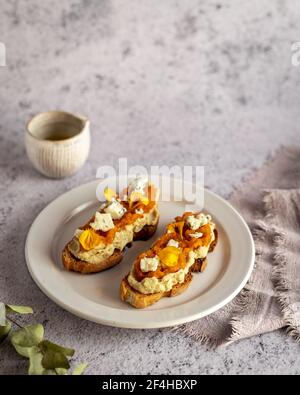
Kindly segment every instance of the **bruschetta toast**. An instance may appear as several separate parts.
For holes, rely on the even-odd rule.
[[[210,216],[203,213],[196,213],[186,212],[181,217],[176,217],[174,222],[170,223],[167,227],[165,232],[152,246],[149,250],[139,255],[134,262],[130,273],[122,280],[120,288],[120,295],[122,300],[129,303],[136,308],[144,308],[151,305],[166,296],[175,296],[185,291],[191,282],[193,272],[202,272],[206,269],[208,252],[212,252],[216,244],[218,235],[216,227]]]
[[[158,190],[143,177],[137,177],[131,181],[126,189],[119,196],[110,189],[105,190],[106,202],[103,203],[86,225],[76,229],[72,239],[65,247],[62,253],[62,261],[65,268],[69,270],[84,273],[95,273],[107,269],[120,263],[123,257],[125,248],[136,240],[147,240],[154,234],[157,228],[159,216],[157,203],[158,197]]]

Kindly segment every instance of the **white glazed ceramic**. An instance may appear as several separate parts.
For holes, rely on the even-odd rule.
[[[84,117],[66,112],[56,111],[51,111],[38,114],[32,118],[27,127],[25,141],[27,154],[30,160],[36,169],[44,175],[53,178],[62,178],[72,175],[82,167],[88,156],[90,148],[90,129],[89,120]],[[55,141],[59,137],[61,138]]]
[[[75,229],[89,219],[99,205],[95,198],[96,188],[100,181],[94,181],[67,192],[48,205],[36,218],[28,234],[25,249],[26,262],[30,273],[34,281],[47,296],[65,309],[80,317],[99,323],[114,326],[130,328],[153,328],[177,325],[203,317],[217,310],[232,300],[245,285],[253,268],[254,258],[254,243],[250,232],[245,222],[235,209],[224,200],[208,190],[204,190],[204,209],[213,216],[219,231],[219,240],[214,252],[209,255],[207,268],[204,273],[195,273],[190,287],[181,295],[170,298],[163,298],[157,303],[143,310],[138,310],[120,300],[119,289],[121,279],[128,273],[135,257],[150,246],[157,237],[162,234],[166,225],[176,216],[182,214],[185,208],[185,202],[159,202],[160,221],[157,233],[150,240],[134,242],[132,247],[126,251],[123,261],[118,265],[106,271],[97,274],[87,275],[66,271],[61,264],[61,253],[64,246],[72,237]]]

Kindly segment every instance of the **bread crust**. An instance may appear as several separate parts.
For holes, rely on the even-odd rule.
[[[214,241],[210,244],[209,251],[209,252],[213,252],[213,251],[215,248],[217,244],[218,240],[218,233],[217,229],[214,229],[214,237],[215,235]]]
[[[114,266],[121,262],[123,257],[123,253],[119,250],[115,250],[113,254],[102,262],[96,264],[83,261],[73,256],[69,250],[66,245],[62,253],[62,259],[64,267],[68,270],[83,273],[81,274],[96,273],[105,270]]]
[[[164,297],[171,297],[176,296],[182,293],[187,289],[190,284],[192,280],[192,274],[188,273],[185,277],[185,281],[181,284],[175,285],[170,291],[158,293],[150,294],[143,294],[131,287],[128,281],[128,275],[123,279],[120,286],[120,294],[122,301],[129,303],[134,307],[138,309],[145,308],[155,303]]]
[[[206,269],[207,265],[207,258],[202,259],[200,258],[201,259],[196,259],[194,263],[191,267],[191,272],[202,272]]]
[[[120,263],[123,258],[125,248],[123,251],[115,250],[113,254],[102,262],[96,264],[83,261],[79,259],[72,255],[69,249],[67,244],[64,249],[62,253],[62,261],[64,266],[67,270],[72,271],[79,272],[83,274],[97,273],[110,268]],[[147,225],[143,227],[141,231],[140,231],[134,235],[134,241],[141,240],[148,240],[156,231],[158,224],[158,220],[155,225]]]
[[[134,233],[133,241],[146,241],[156,232],[158,224],[158,220],[157,223],[154,225],[146,225],[138,232]]]

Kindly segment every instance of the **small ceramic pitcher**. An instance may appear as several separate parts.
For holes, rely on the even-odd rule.
[[[25,142],[27,154],[30,160],[36,169],[45,176],[53,178],[62,178],[72,175],[82,167],[88,156],[90,148],[90,123],[88,119],[84,117],[66,112],[56,111],[51,111],[38,114],[30,120],[27,126]]]

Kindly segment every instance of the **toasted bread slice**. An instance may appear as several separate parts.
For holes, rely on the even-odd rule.
[[[111,256],[101,262],[96,264],[83,261],[79,259],[72,255],[68,248],[68,243],[64,249],[62,253],[62,260],[64,267],[68,270],[83,273],[81,274],[96,273],[108,269],[120,263],[123,258],[124,252],[125,251],[115,250]],[[158,221],[155,225],[147,225],[143,227],[143,229],[134,235],[134,240],[148,240],[156,231],[158,225]]]
[[[155,303],[163,297],[169,297],[176,296],[180,294],[186,290],[190,284],[192,280],[192,274],[188,273],[185,277],[185,281],[183,283],[175,285],[170,291],[145,295],[132,288],[128,282],[127,277],[122,280],[120,287],[120,294],[122,301],[130,303],[133,307],[138,308],[145,308]]]
[[[210,216],[202,217],[206,214],[186,212],[181,216],[176,217],[174,222],[167,225],[165,233],[153,244],[149,250],[144,252],[138,256],[134,262],[130,273],[121,281],[120,292],[121,299],[136,308],[145,308],[160,300],[162,297],[175,296],[183,292],[188,286],[193,278],[191,273],[198,272],[203,272],[207,266],[207,252],[212,252],[217,244],[218,238],[218,233]],[[178,279],[174,278],[174,285],[171,290],[164,292],[155,292],[160,290],[169,288],[160,279],[167,275],[170,275],[184,269],[185,274],[184,283],[178,283]],[[186,255],[193,251],[206,246],[205,252],[199,249],[199,255],[204,257],[196,259],[196,255]],[[196,232],[199,228],[200,234]],[[147,277],[148,281],[144,281]]]

